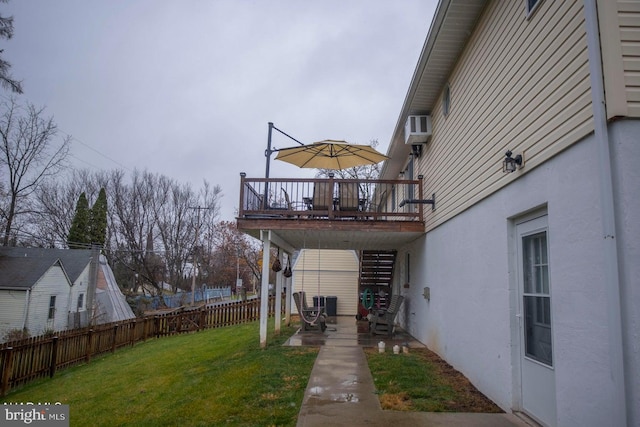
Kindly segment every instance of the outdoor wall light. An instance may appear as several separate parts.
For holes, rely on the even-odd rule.
[[[423,144],[413,144],[412,147],[412,155],[417,158],[418,158],[421,156],[423,149]]]
[[[506,157],[503,161],[503,173],[511,173],[515,171],[517,167],[522,165],[523,161],[522,156],[519,154],[512,158],[512,152],[508,150],[505,154]]]

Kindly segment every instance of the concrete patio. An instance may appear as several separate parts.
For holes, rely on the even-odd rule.
[[[363,348],[368,347],[377,347],[380,341],[385,341],[386,352],[391,352],[394,345],[407,345],[409,350],[425,346],[400,329],[391,339],[385,335],[370,335],[365,324],[359,323],[352,317],[338,317],[330,319],[327,330],[323,333],[318,330],[306,331],[298,331],[284,344],[292,346],[320,346],[320,351],[313,367],[298,418],[297,427],[332,426],[424,426],[489,426],[493,427],[524,426],[535,426],[536,424],[524,420],[513,414],[404,412],[385,410],[381,408]]]

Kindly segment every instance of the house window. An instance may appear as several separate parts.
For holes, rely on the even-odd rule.
[[[48,314],[48,318],[49,320],[54,319],[55,315],[55,308],[56,300],[56,296],[51,296],[50,299]]]
[[[77,310],[79,311],[83,309],[84,303],[84,294],[82,293],[78,295],[77,306]]]
[[[445,87],[443,97],[443,101],[442,108],[443,114],[445,117],[449,115],[450,109],[450,105],[451,101],[450,96],[450,86],[448,83]]]

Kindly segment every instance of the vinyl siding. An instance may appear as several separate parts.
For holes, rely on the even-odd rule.
[[[358,293],[359,261],[354,251],[306,249],[302,250],[293,267],[293,292],[305,290],[308,303],[312,304],[314,296],[337,296],[337,316],[357,314]],[[292,310],[296,312],[295,303],[292,303]]]
[[[640,2],[636,1],[618,1],[618,20],[620,35],[621,50],[628,111],[628,116],[635,117],[640,117]]]
[[[63,330],[67,328],[67,319],[69,308],[70,287],[69,282],[61,267],[56,265],[51,267],[38,281],[33,287],[30,300],[29,311],[27,326],[32,335],[38,335],[49,329],[58,330]],[[53,321],[48,320],[49,304],[51,295],[56,295],[56,311]]]
[[[71,289],[71,295],[69,305],[69,311],[74,312],[78,311],[77,306],[78,295],[84,294],[84,303],[82,309],[79,311],[86,311],[87,307],[86,305],[87,301],[88,287],[89,276],[90,264],[86,264],[88,265],[76,280]]]
[[[433,136],[416,165],[416,174],[424,174],[424,192],[429,195],[435,191],[438,204],[435,212],[425,211],[427,231],[446,221],[557,154],[593,131],[587,49],[582,2],[542,2],[536,12],[528,19],[522,2],[503,0],[490,3],[480,19],[468,44],[449,79],[451,95],[450,114],[444,118],[440,100],[432,111]],[[502,171],[502,161],[507,148],[525,157],[525,169],[507,176]]]
[[[25,309],[25,301],[26,291],[11,290],[0,290],[0,343],[5,333],[13,329],[22,329]]]

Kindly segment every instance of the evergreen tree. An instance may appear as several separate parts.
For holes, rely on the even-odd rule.
[[[83,192],[79,197],[77,202],[74,216],[68,236],[67,241],[69,248],[74,249],[87,248],[90,243],[90,226],[91,214],[85,193]]]
[[[12,92],[21,94],[23,92],[21,82],[13,79],[9,72],[11,66],[9,62],[2,58],[3,50],[0,50],[0,85],[11,90]],[[8,17],[0,15],[0,39],[10,39],[13,35],[13,17]],[[0,0],[1,2],[5,3],[9,0]]]
[[[101,188],[98,196],[91,210],[90,235],[90,243],[99,245],[99,246],[103,247],[106,241],[107,215],[107,198],[105,189]]]

